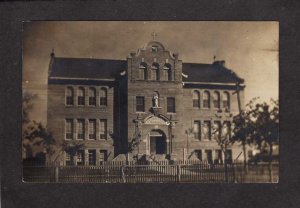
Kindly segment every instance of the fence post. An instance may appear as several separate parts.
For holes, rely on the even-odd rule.
[[[177,182],[180,182],[181,180],[181,170],[180,172],[181,167],[179,163],[177,166]]]
[[[235,172],[236,172],[235,164],[236,165],[235,163],[231,164],[233,165],[233,182],[236,183],[237,183],[236,176]]]
[[[121,166],[121,171],[123,183],[126,183],[125,173],[124,170],[124,166]]]
[[[55,166],[55,182],[59,182],[59,167],[57,166]]]

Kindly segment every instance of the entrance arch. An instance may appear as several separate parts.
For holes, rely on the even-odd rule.
[[[162,130],[156,129],[154,129],[149,132],[148,141],[149,143],[148,148],[149,146],[148,150],[150,153],[151,154],[166,154],[167,152],[167,144],[166,139],[167,139],[165,134]]]

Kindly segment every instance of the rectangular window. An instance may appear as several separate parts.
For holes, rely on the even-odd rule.
[[[73,139],[73,119],[66,119],[65,134],[66,132],[65,137],[67,139]]]
[[[226,150],[226,159],[227,163],[232,163],[232,150]]]
[[[66,152],[65,151],[66,159],[65,157],[65,162],[67,166],[73,165],[73,158],[70,153]]]
[[[215,150],[215,162],[214,160],[215,164],[221,164],[223,159],[222,154],[222,150]]]
[[[167,100],[167,112],[170,113],[175,113],[175,98],[173,97],[168,97]]]
[[[104,162],[108,161],[107,160],[108,154],[107,155],[107,150],[100,150],[99,161],[100,165]]]
[[[203,124],[203,132],[202,130],[203,134],[203,138],[206,139],[211,140],[211,122],[209,121],[204,121]]]
[[[85,135],[85,120],[83,119],[78,119],[77,122],[77,139],[82,139],[80,140],[84,139]]]
[[[202,161],[202,150],[195,150],[195,154],[198,159]]]
[[[78,150],[76,156],[77,156],[76,163],[78,166],[84,165],[84,150]]]
[[[214,133],[214,139],[220,141],[221,137],[221,122],[219,121],[215,121],[214,124],[213,135]]]
[[[212,150],[205,150],[206,156],[206,160],[209,162],[207,163],[212,163]]]
[[[137,96],[136,99],[136,111],[139,112],[144,112],[145,110],[145,100],[143,96]]]
[[[228,139],[231,138],[231,123],[229,121],[225,121],[223,127],[222,136],[228,138]]]
[[[92,119],[94,120],[89,120],[89,139],[96,140],[96,120]]]
[[[89,165],[96,165],[96,150],[88,150],[88,159]]]
[[[107,139],[107,120],[103,119],[101,119],[100,122],[100,139]]]
[[[194,126],[193,131],[195,140],[196,139],[201,140],[201,122],[199,121],[194,121]]]

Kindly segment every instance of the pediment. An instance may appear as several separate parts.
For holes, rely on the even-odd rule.
[[[147,117],[144,122],[144,124],[159,125],[169,125],[169,121],[163,118],[156,116],[149,116],[151,117]]]

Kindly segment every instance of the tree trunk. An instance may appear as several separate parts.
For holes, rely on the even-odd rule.
[[[224,152],[224,162],[225,176],[225,182],[228,183],[228,174],[227,159],[227,148],[225,145]]]
[[[270,149],[269,154],[269,179],[271,183],[273,181],[272,172],[272,160],[273,146],[271,142],[269,145]]]
[[[246,145],[244,141],[242,144],[243,151],[244,161],[244,169],[245,173],[248,173],[248,168],[246,156]]]

